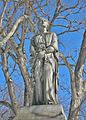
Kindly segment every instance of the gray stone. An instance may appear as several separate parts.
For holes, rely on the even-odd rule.
[[[65,114],[64,114],[62,106],[59,104],[57,105],[39,105],[28,107],[24,107],[18,110],[18,115],[13,119],[16,120],[66,120]]]
[[[42,104],[56,104],[58,102],[56,98],[58,89],[58,69],[58,56],[59,58],[58,50],[58,39],[56,33],[50,32],[49,30],[49,26],[50,22],[43,18],[40,18],[38,25],[39,28],[37,33],[36,33],[34,37],[33,36],[31,40],[30,51],[30,59],[31,73],[31,77],[33,82],[34,80],[33,95],[33,104],[37,105]],[[58,55],[56,55],[57,53]]]

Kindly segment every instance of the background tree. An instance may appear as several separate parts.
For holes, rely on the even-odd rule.
[[[17,114],[17,108],[21,106],[30,106],[32,103],[33,86],[33,82],[31,79],[29,60],[30,55],[29,50],[31,37],[37,32],[37,22],[40,16],[41,16],[49,20],[51,24],[50,29],[56,33],[59,39],[59,53],[60,57],[59,62],[59,94],[60,102],[63,104],[64,108],[69,120],[76,120],[80,119],[85,118],[86,110],[85,106],[86,98],[85,92],[86,86],[86,65],[85,61],[86,55],[86,31],[84,34],[83,40],[80,40],[83,38],[78,38],[78,35],[81,34],[83,35],[83,31],[85,30],[86,18],[85,19],[86,9],[86,4],[85,0],[67,0],[65,3],[65,0],[11,0],[1,0],[0,3],[1,7],[0,8],[0,63],[1,67],[0,71],[1,75],[0,81],[1,81],[0,93],[1,99],[0,97],[1,110],[0,108],[1,114],[2,119],[8,118]],[[80,48],[73,48],[71,53],[69,50],[69,47],[72,46],[73,39],[75,40],[76,37],[76,44],[78,44]],[[63,101],[63,99],[65,93],[67,95],[64,99],[68,101]],[[70,44],[68,44],[68,38]],[[65,92],[62,96],[63,91]],[[65,68],[66,65],[68,69]],[[70,108],[69,106],[67,107],[70,103]],[[65,105],[66,107],[68,109],[65,109]],[[68,83],[66,84],[63,83]]]

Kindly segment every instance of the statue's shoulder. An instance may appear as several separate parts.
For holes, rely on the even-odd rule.
[[[35,43],[35,41],[38,37],[39,36],[41,35],[38,33],[36,33],[31,39],[31,44],[34,45]]]
[[[45,34],[50,35],[56,35],[56,33],[52,32],[48,32]]]
[[[35,39],[38,35],[36,33],[31,39],[31,41],[34,41]]]
[[[53,33],[51,32],[46,32],[46,34],[50,34],[49,35]]]
[[[53,35],[57,36],[55,32],[52,32],[52,36]]]
[[[31,44],[33,45],[34,44],[35,36],[35,34],[31,39]]]
[[[30,39],[33,40],[35,39],[37,35],[36,34]]]

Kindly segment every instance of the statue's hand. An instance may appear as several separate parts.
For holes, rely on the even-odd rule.
[[[51,46],[49,46],[48,48],[47,46],[46,53],[50,53],[54,52],[54,48]]]
[[[40,59],[44,57],[45,53],[45,50],[41,51],[40,51],[38,55],[38,59],[39,57]]]

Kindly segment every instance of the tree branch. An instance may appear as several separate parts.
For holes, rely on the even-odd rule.
[[[28,19],[29,22],[33,32],[34,27],[33,29],[33,25],[34,26],[32,21],[31,20],[29,16],[25,15],[23,16],[21,16],[15,23],[13,27],[9,33],[7,35],[2,41],[1,43],[0,41],[0,47],[1,47],[13,36],[17,29],[19,25],[24,19]]]
[[[86,56],[86,32],[85,30],[83,39],[82,43],[81,48],[78,59],[75,69],[76,80],[77,86],[76,85],[77,89],[78,94],[83,94],[83,79],[82,78],[84,67]],[[85,87],[84,89],[86,89]]]
[[[12,106],[9,102],[5,101],[0,101],[0,105],[5,105],[3,106],[9,107],[13,112],[13,107]]]
[[[76,87],[75,80],[75,75],[71,65],[67,60],[65,56],[61,53],[59,53],[60,58],[61,57],[68,68],[70,73],[71,81],[71,90],[73,98],[74,100],[76,97],[76,89],[75,85]]]
[[[7,1],[6,3],[3,10],[0,21],[0,27],[2,27],[2,23],[4,16],[7,6]]]

